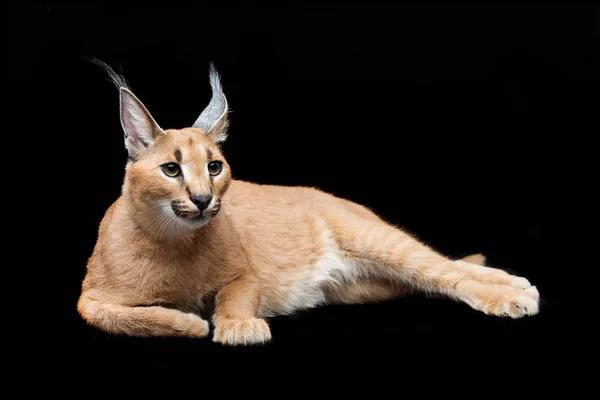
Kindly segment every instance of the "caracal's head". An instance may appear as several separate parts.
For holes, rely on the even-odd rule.
[[[123,79],[105,66],[120,89],[120,115],[129,157],[123,188],[124,194],[133,208],[133,212],[138,223],[148,231],[161,236],[172,236],[203,227],[221,210],[221,201],[231,181],[230,168],[220,150],[219,144],[227,138],[228,106],[216,71],[212,65],[209,74],[212,91],[211,101],[191,127],[178,130],[172,129],[163,130],[155,121],[141,101],[128,89]]]

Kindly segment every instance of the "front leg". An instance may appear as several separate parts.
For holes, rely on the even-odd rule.
[[[202,338],[209,335],[209,326],[207,321],[192,313],[185,313],[178,310],[156,306],[138,307],[123,305],[100,290],[91,289],[83,292],[80,296],[77,306],[77,310],[85,321],[92,326],[110,334],[146,337],[160,337],[171,336],[197,338]]]
[[[272,339],[269,327],[264,319],[256,318],[261,294],[260,282],[253,275],[247,274],[233,281],[220,290],[216,297],[216,307],[213,319],[215,326],[213,341],[230,345],[241,345],[265,343]]]

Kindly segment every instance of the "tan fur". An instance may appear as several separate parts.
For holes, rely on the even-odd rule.
[[[86,322],[108,333],[138,336],[181,336],[201,338],[209,335],[209,323],[199,316],[205,301],[215,296],[213,341],[235,345],[267,342],[272,336],[264,318],[333,303],[357,304],[384,301],[415,292],[437,293],[459,301],[488,314],[517,318],[538,313],[539,293],[527,280],[483,265],[485,257],[475,254],[462,260],[450,260],[379,217],[365,207],[313,188],[261,185],[232,179],[230,168],[211,136],[196,128],[167,130],[144,152],[127,164],[122,194],[107,211],[100,225],[97,242],[89,261],[77,309]],[[193,211],[189,193],[210,193],[221,202],[220,209],[214,204],[205,211],[211,216],[209,223],[196,228],[171,213],[166,204],[176,199]],[[175,161],[174,152],[180,150],[186,174],[182,180],[168,179],[160,173],[160,165]],[[208,150],[212,153],[212,160],[223,160],[223,172],[211,179],[206,171]]]

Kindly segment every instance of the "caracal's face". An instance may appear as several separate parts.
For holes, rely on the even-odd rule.
[[[149,148],[135,161],[128,163],[126,179],[127,189],[135,205],[138,219],[149,230],[158,235],[178,233],[183,229],[197,229],[207,224],[220,210],[222,197],[225,193],[231,180],[230,168],[215,142],[200,129],[186,128],[179,130],[166,130],[164,135],[159,135],[153,145]]]

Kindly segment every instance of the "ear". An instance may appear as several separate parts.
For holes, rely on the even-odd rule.
[[[128,151],[130,158],[135,159],[147,149],[153,145],[157,137],[166,134],[158,125],[141,101],[128,89],[124,87],[120,87],[120,112],[121,122],[125,136],[125,145]]]
[[[193,127],[202,129],[208,137],[212,138],[217,143],[225,141],[227,137],[227,129],[229,124],[228,117],[228,105],[226,97],[223,93],[219,75],[212,63],[210,65],[209,77],[212,90],[212,97],[207,107],[202,112],[193,125]]]

